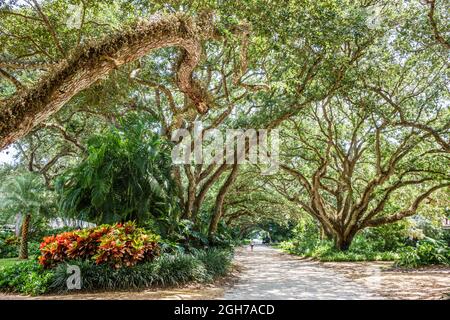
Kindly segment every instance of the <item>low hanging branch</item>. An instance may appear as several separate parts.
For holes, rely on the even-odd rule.
[[[218,36],[210,14],[202,15],[195,19],[179,14],[164,17],[157,17],[147,21],[141,21],[132,28],[106,38],[98,44],[88,45],[72,53],[68,59],[62,61],[52,69],[48,76],[40,80],[34,88],[22,91],[10,99],[0,102],[0,149],[23,137],[35,127],[60,109],[74,96],[108,74],[117,67],[136,60],[156,49],[175,46],[183,49],[182,57],[178,64],[176,82],[180,90],[188,96],[199,113],[207,113],[209,104],[207,94],[193,78],[192,74],[200,59],[201,53],[201,41],[214,38]]]

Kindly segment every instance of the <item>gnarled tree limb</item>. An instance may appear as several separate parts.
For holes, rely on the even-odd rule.
[[[159,17],[150,21],[141,22],[132,28],[106,38],[98,44],[88,45],[74,53],[67,59],[62,61],[50,72],[49,76],[41,80],[33,89],[26,90],[0,104],[0,149],[24,136],[44,120],[59,110],[75,95],[107,75],[114,69],[122,65],[133,61],[159,48],[175,46],[183,48],[183,54],[178,66],[176,81],[181,91],[185,93],[194,104],[199,113],[205,113],[208,109],[208,101],[199,85],[191,76],[200,59],[201,53],[201,40],[210,39],[217,35],[210,16],[206,17],[200,16],[197,21],[184,15],[177,14],[164,17]]]

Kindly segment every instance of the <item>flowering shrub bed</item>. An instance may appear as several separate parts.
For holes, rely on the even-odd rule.
[[[150,234],[141,228],[137,228],[134,222],[128,222],[123,224],[107,225],[103,225],[93,228],[66,232],[53,236],[46,237],[40,246],[41,255],[38,262],[46,268],[54,267],[61,262],[78,259],[85,260],[93,260],[97,264],[108,264],[117,269],[125,266],[127,267],[135,265],[139,262],[152,260],[159,253],[158,236]]]
[[[81,274],[81,290],[85,291],[134,289],[155,286],[172,286],[181,285],[192,282],[205,283],[212,281],[218,277],[226,275],[231,269],[233,252],[227,249],[210,249],[206,250],[195,250],[191,253],[162,254],[151,261],[147,261],[128,268],[112,268],[106,263],[98,264],[92,259],[77,259],[70,261],[71,265],[79,266]],[[59,264],[54,268],[45,268],[38,263],[37,259],[21,262],[4,267],[0,267],[0,292],[5,292],[38,295],[52,293],[62,293],[70,291],[67,285],[67,281],[71,274],[67,272],[67,266],[64,262]]]

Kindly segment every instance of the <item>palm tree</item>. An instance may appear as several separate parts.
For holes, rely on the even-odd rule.
[[[22,220],[21,233],[21,241],[19,259],[28,259],[28,238],[31,219],[33,215],[37,215],[40,213],[44,203],[43,199],[44,185],[39,176],[30,173],[16,176],[9,178],[0,191],[0,208],[7,214],[13,215],[17,213],[21,213],[23,218]]]

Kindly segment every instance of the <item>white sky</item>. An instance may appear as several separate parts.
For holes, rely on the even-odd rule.
[[[0,152],[0,165],[7,163],[8,164],[13,164],[14,162],[13,156],[17,153],[17,150],[16,150],[11,146],[1,151]]]

